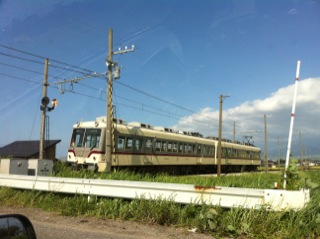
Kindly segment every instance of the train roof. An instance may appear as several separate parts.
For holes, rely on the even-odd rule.
[[[129,123],[125,125],[119,125],[118,123],[117,129],[120,131],[129,133],[137,135],[141,135],[149,137],[155,137],[155,131],[156,133],[156,137],[163,138],[168,138],[172,140],[178,140],[194,142],[205,142],[209,144],[213,142],[216,143],[218,142],[218,138],[212,137],[205,138],[200,134],[196,132],[176,131],[172,129],[167,128],[158,126],[157,127],[153,127],[147,124],[136,122],[132,122],[134,123]],[[238,141],[235,143],[230,140],[224,140],[223,138],[222,143],[225,146],[229,146],[231,147],[236,145],[242,148],[251,148],[249,149],[256,148],[257,150],[261,150],[259,148],[253,145],[243,144]]]

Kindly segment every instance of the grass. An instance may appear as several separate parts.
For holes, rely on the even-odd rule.
[[[55,171],[54,176],[59,177],[87,178],[121,180],[142,181],[153,182],[175,183],[184,184],[191,184],[205,186],[220,186],[237,187],[260,188],[266,188],[270,189],[274,187],[274,182],[280,182],[282,179],[280,173],[265,174],[261,173],[254,173],[242,174],[241,177],[237,176],[228,175],[224,175],[220,177],[198,175],[186,176],[173,176],[166,173],[153,174],[149,173],[140,174],[127,170],[123,170],[115,172],[107,173],[96,173],[92,171],[86,170],[80,170],[78,171],[72,170],[65,164],[59,162],[55,167]]]
[[[4,187],[0,188],[0,202],[2,206],[16,207],[16,206],[41,208],[50,211],[54,211],[67,216],[87,216],[105,219],[113,219],[130,220],[139,222],[189,228],[196,228],[200,232],[210,234],[216,237],[249,238],[320,238],[320,194],[319,189],[320,175],[319,171],[301,171],[291,168],[291,172],[288,177],[288,184],[311,189],[311,201],[302,209],[298,211],[287,211],[273,212],[263,208],[258,210],[238,208],[227,209],[219,207],[213,207],[206,205],[184,205],[175,203],[170,200],[165,201],[158,199],[151,201],[143,198],[133,200],[115,199],[77,195],[58,194],[12,189]],[[213,185],[256,188],[273,188],[274,182],[281,182],[282,178],[281,173],[255,173],[236,176],[224,176],[219,178],[211,176],[179,176],[175,177],[164,174],[155,175],[147,174],[136,174],[128,171],[105,174],[97,174],[85,171],[68,172],[64,165],[59,165],[59,169],[55,176],[65,177],[69,176],[76,177],[101,178],[123,180],[151,181],[177,183],[186,183],[207,186]]]

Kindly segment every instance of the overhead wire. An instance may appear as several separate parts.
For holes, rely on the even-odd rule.
[[[38,55],[28,52],[14,48],[0,44],[0,47],[7,49],[24,54],[38,58],[43,59],[43,60],[49,58],[47,57],[46,57]],[[48,59],[52,62],[55,62],[59,64],[74,68],[83,70],[84,71],[89,72],[93,72],[93,71],[80,67],[76,66],[66,63],[63,62],[58,60],[52,59]],[[42,61],[41,64],[43,64]]]
[[[42,74],[44,73],[36,71],[32,70],[22,67],[16,66],[9,64],[1,62],[0,63],[2,65],[3,65],[13,68],[21,70],[28,72],[33,73],[40,75],[44,75]],[[63,79],[63,78],[55,76],[48,75],[48,77],[58,79]]]
[[[27,79],[26,79],[19,77],[15,76],[0,72],[0,75],[11,78],[19,80],[28,82],[41,85],[42,83]]]
[[[165,100],[158,97],[152,95],[141,90],[139,90],[133,87],[123,83],[121,83],[118,81],[115,82],[117,83],[131,89],[132,90],[136,91],[147,96],[157,100],[165,103],[176,107],[192,113],[196,113],[196,112],[186,108],[182,106],[180,106],[176,104]]]
[[[166,100],[160,98],[144,91],[138,89],[127,84],[123,83],[119,81],[114,81],[117,83],[125,87],[144,95],[164,103],[177,108],[188,112],[194,114],[198,114],[200,113],[195,111]],[[82,74],[87,74],[82,71],[90,72],[89,77],[94,71],[90,70],[69,64],[56,60],[50,59],[49,62],[55,62],[64,66],[62,66],[51,64],[49,65],[52,67],[68,71],[70,71]],[[41,56],[35,54],[9,47],[0,44],[0,48],[1,47],[11,50],[37,58],[46,59],[45,57]],[[4,53],[0,53],[5,56],[15,58],[21,60],[32,62],[32,63],[43,64],[43,62],[41,62],[26,58],[9,54]],[[102,99],[98,97],[93,97],[82,93],[78,93],[71,91],[73,93],[92,98],[100,100]],[[105,80],[106,76],[101,74],[93,75],[91,77],[96,77]],[[183,117],[182,115],[178,115],[174,113],[167,112],[169,117],[173,118],[174,115],[179,117]],[[23,79],[18,77],[10,76],[9,77],[18,79],[20,80],[29,81],[33,83],[37,83],[30,80]],[[97,89],[91,86],[81,84],[85,87],[101,91],[101,89]],[[33,72],[32,70],[25,69],[21,67],[13,66],[22,70],[27,70]],[[203,115],[206,118],[212,120],[214,118]],[[79,70],[70,69],[69,66],[76,69],[81,69]],[[145,110],[139,107],[135,107],[136,109]],[[54,76],[53,78],[62,79],[58,77]],[[41,74],[41,73],[33,71],[34,73]],[[143,107],[146,104],[140,103]],[[123,104],[121,105],[129,107],[127,106],[129,105]],[[158,111],[160,109],[154,108]],[[165,113],[167,111],[161,110]],[[53,88],[58,88],[57,86]],[[151,107],[150,105],[146,107]],[[195,119],[192,121],[197,121]],[[132,100],[129,101],[133,102]]]
[[[0,51],[0,55],[2,55],[13,58],[26,61],[38,64],[43,64],[43,62],[38,61],[22,57],[16,56],[14,55],[1,52]]]
[[[130,89],[160,101],[170,105],[178,108],[192,113],[197,113],[194,111],[186,108],[160,98],[152,95],[141,90],[139,90],[133,87],[126,84],[115,81],[116,82]],[[0,44],[0,48],[1,47],[14,51],[31,56],[43,59],[47,59],[45,57],[41,56],[14,48],[6,46]],[[43,62],[36,61],[29,59],[12,55],[3,53],[3,55],[4,55],[18,59],[33,62],[39,64],[43,64]],[[93,71],[79,67],[75,66],[55,60],[51,59],[48,61],[56,62],[60,64],[62,64],[66,66],[71,66],[78,69],[84,70],[88,72],[93,73]],[[65,70],[71,71],[82,74],[84,73],[80,71],[74,70],[60,66],[50,64],[51,67],[53,67]],[[101,78],[101,75],[97,77]]]

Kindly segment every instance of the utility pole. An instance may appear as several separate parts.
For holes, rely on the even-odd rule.
[[[113,79],[112,75],[113,67],[113,51],[112,53],[113,45],[113,33],[112,29],[109,29],[108,40],[108,52],[107,61],[106,63],[108,68],[107,77],[108,75],[107,83],[108,87],[107,88],[107,97],[106,118],[107,122],[106,131],[106,136],[105,140],[106,146],[105,156],[106,166],[105,171],[109,172],[111,171],[112,155],[113,139],[112,141],[113,123],[113,104],[112,97]]]
[[[300,130],[299,133],[299,137],[300,151],[300,166],[302,167],[303,166],[302,153],[303,153],[302,150],[303,150],[302,147],[302,135]]]
[[[109,28],[108,39],[108,54],[106,64],[108,68],[107,75],[107,94],[106,117],[107,124],[106,128],[105,141],[106,146],[105,157],[105,167],[104,171],[109,172],[111,171],[111,166],[115,148],[114,131],[114,124],[113,119],[114,121],[113,106],[113,79],[120,79],[120,67],[118,67],[117,62],[113,62],[113,55],[126,53],[134,51],[134,46],[129,50],[126,46],[124,50],[119,49],[117,52],[113,52],[113,30]]]
[[[265,136],[265,173],[268,173],[268,149],[267,134],[267,124],[266,120],[267,116],[268,115],[264,114],[264,120]]]
[[[217,172],[217,176],[220,177],[221,173],[221,153],[222,155],[221,149],[222,131],[222,107],[224,98],[229,97],[227,96],[220,95],[220,99],[219,104],[220,102],[219,115],[219,125],[218,142],[218,159]]]
[[[280,169],[280,162],[281,164],[280,155],[280,140],[278,135],[277,139],[278,149],[278,166]]]
[[[236,142],[236,124],[234,121],[233,126],[233,140],[235,144]]]
[[[43,85],[43,90],[41,104],[42,104],[40,108],[41,110],[41,122],[40,135],[39,154],[39,159],[43,159],[44,151],[45,130],[46,124],[46,112],[47,106],[49,102],[49,98],[47,96],[48,78],[48,63],[49,61],[47,57],[45,60],[44,72]]]

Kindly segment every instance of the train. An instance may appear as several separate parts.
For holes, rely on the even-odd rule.
[[[89,121],[79,122],[73,125],[72,135],[68,151],[67,162],[76,167],[86,168],[95,170],[102,172],[106,170],[108,161],[110,168],[115,170],[124,168],[128,169],[152,171],[166,171],[172,173],[183,173],[217,172],[218,160],[218,139],[213,137],[204,137],[199,133],[193,132],[179,131],[164,127],[154,127],[148,124],[137,122],[126,123],[124,120],[114,119],[113,147],[111,160],[107,161],[105,156],[106,148],[106,117],[97,117],[95,121]],[[256,170],[261,164],[261,149],[253,145],[227,140],[222,140],[221,145],[221,172],[233,172],[245,170]]]

